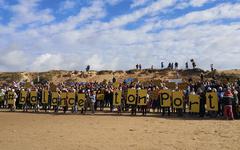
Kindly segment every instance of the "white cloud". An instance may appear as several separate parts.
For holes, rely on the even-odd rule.
[[[173,20],[161,21],[159,21],[159,25],[156,26],[166,27],[165,28],[177,27],[195,23],[199,23],[209,21],[213,21],[221,19],[230,19],[239,18],[240,16],[240,4],[222,4],[217,6],[206,10],[200,11],[191,12],[187,14],[184,16],[177,18]]]
[[[157,1],[152,3],[148,6],[137,10],[130,14],[129,14],[114,18],[111,22],[104,24],[103,23],[103,28],[114,28],[122,26],[132,22],[134,22],[143,17],[146,15],[149,15],[160,12],[160,11],[164,10],[164,9],[174,5],[177,2],[174,0],[167,0],[169,1],[163,0],[159,0]]]
[[[102,56],[96,55],[98,54],[94,54],[88,58],[85,63],[85,65],[90,65],[91,67],[91,69],[96,70],[102,70],[100,69],[104,68],[104,66],[102,61],[103,61],[101,57]]]
[[[38,71],[38,70],[45,71],[46,71],[51,68],[52,69],[61,69],[64,62],[64,61],[63,57],[59,54],[55,54],[45,53],[47,54],[43,54],[36,58],[34,62],[33,62],[31,66],[31,70]]]
[[[217,0],[179,0],[177,4],[174,8],[177,9],[184,9],[190,7],[194,7],[198,8],[196,7],[201,7],[209,3],[215,2]]]
[[[24,24],[39,23],[44,23],[42,24],[48,23],[54,20],[55,18],[51,13],[51,9],[37,10],[36,6],[37,7],[40,0],[27,0],[29,1],[23,0],[19,0],[19,3],[15,5],[10,6],[10,8],[9,8],[14,14],[14,15],[11,19],[10,26],[16,26],[16,27],[20,26]]]
[[[50,34],[50,35],[58,33],[62,33],[65,31],[73,30],[74,29],[78,26],[84,25],[85,22],[91,22],[95,20],[97,20],[106,16],[104,1],[92,1],[90,6],[84,7],[80,9],[77,15],[74,15],[70,16],[65,20],[63,22],[50,24],[51,25],[44,26],[38,30],[40,30],[44,33]]]
[[[24,55],[24,51],[18,50],[14,50],[10,51],[5,51],[1,52],[0,62],[1,66],[0,68],[3,69],[12,71],[15,70],[22,71],[20,70],[24,69],[27,64],[27,59],[25,53]]]
[[[62,22],[58,23],[51,23],[34,28],[30,28],[20,31],[11,26],[6,26],[0,25],[0,49],[7,49],[1,53],[7,58],[0,58],[1,70],[19,70],[24,69],[39,71],[54,69],[65,69],[69,70],[84,69],[89,64],[92,69],[100,70],[101,69],[131,69],[136,63],[141,63],[143,68],[152,66],[160,66],[160,61],[168,62],[177,61],[183,66],[186,61],[192,58],[196,58],[197,64],[201,67],[208,68],[210,63],[214,63],[217,68],[239,68],[240,66],[238,59],[239,55],[240,39],[240,23],[238,22],[225,24],[212,22],[220,19],[239,18],[239,4],[230,4],[226,3],[206,10],[191,12],[176,19],[168,20],[160,19],[151,14],[157,14],[168,8],[170,9],[175,6],[176,1],[156,1],[145,7],[137,9],[130,13],[115,17],[111,20],[107,22],[103,22],[100,20],[108,15],[106,7],[107,1],[104,0],[100,1],[93,1],[87,6],[80,9],[77,15],[71,16]],[[123,26],[140,19],[144,19],[144,24],[139,28],[128,30],[123,28]],[[17,45],[16,48],[8,46],[13,44]],[[9,61],[10,57],[18,61]],[[149,32],[153,30],[160,30],[157,32]],[[147,16],[147,20],[142,17]],[[42,11],[34,9],[37,12]],[[181,27],[176,30],[175,27]]]

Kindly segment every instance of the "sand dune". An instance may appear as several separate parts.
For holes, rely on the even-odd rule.
[[[142,150],[177,149],[181,150],[188,149],[197,149],[201,150],[212,149],[226,149],[239,150],[240,148],[239,142],[240,138],[240,121],[208,120],[169,118],[163,118],[154,116],[144,117],[134,117],[126,115],[120,116],[108,114],[97,114],[93,116],[89,115],[68,115],[21,113],[0,112],[0,149],[3,150],[72,150],[80,149],[93,150],[103,149],[110,150],[116,149],[117,150],[127,149],[132,150]]]

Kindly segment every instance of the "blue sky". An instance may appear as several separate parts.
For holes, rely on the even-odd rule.
[[[141,63],[144,68],[148,68],[152,65],[158,69],[162,60],[166,66],[168,62],[180,62],[180,67],[184,68],[184,64],[192,58],[196,60],[198,66],[208,70],[211,63],[218,69],[231,69],[240,68],[240,0],[0,0],[0,71],[44,71],[53,69],[82,70],[89,64],[96,70],[109,69],[117,70],[133,68],[137,63]]]

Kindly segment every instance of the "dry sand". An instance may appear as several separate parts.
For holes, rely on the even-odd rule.
[[[140,150],[144,149],[149,150],[155,150],[164,149],[168,150],[175,149],[199,149],[206,150],[223,149],[240,150],[240,121],[208,120],[202,120],[169,118],[153,117],[155,116],[145,117],[120,116],[108,114],[86,115],[66,115],[25,113],[15,112],[17,113],[4,112],[0,112],[0,150],[73,150],[82,149],[80,150],[97,149],[116,150],[129,149]]]

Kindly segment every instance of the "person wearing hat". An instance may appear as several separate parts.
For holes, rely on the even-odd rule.
[[[229,88],[224,94],[223,98],[224,110],[224,116],[227,120],[231,119],[232,121],[234,118],[232,109],[232,105],[233,95],[232,93]]]

